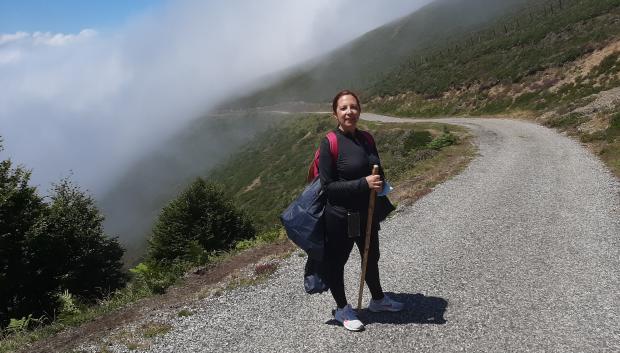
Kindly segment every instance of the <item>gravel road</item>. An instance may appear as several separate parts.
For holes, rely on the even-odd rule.
[[[169,315],[173,330],[154,340],[148,352],[523,352],[620,352],[620,185],[599,160],[574,141],[551,130],[531,123],[511,120],[450,118],[441,121],[467,126],[476,134],[480,154],[463,173],[435,188],[433,192],[382,224],[380,265],[383,288],[408,305],[404,312],[396,314],[374,314],[364,310],[361,315],[367,329],[359,333],[348,332],[332,320],[331,313],[334,304],[330,294],[308,296],[303,292],[302,269],[305,259],[295,254],[284,261],[268,282],[256,286],[242,287],[196,303],[191,316]],[[360,257],[354,250],[347,266],[347,294],[350,302],[356,302]],[[403,120],[366,114],[362,118],[382,121]],[[128,351],[118,344],[112,351]],[[365,303],[370,299],[365,289]]]

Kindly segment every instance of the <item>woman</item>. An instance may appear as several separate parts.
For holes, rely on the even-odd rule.
[[[365,327],[347,301],[344,288],[344,268],[354,243],[363,255],[370,190],[381,192],[383,185],[383,172],[380,168],[380,175],[370,175],[374,164],[381,165],[376,147],[367,140],[356,127],[361,113],[361,106],[358,98],[353,92],[345,90],[338,93],[332,101],[333,115],[339,125],[335,130],[338,144],[338,160],[333,162],[327,137],[320,144],[319,171],[320,179],[327,196],[327,202],[324,215],[326,224],[326,243],[325,247],[330,290],[336,302],[335,318],[348,330],[358,331]],[[395,301],[384,294],[380,284],[378,265],[379,255],[378,233],[379,223],[373,220],[367,270],[365,280],[372,296],[369,306],[369,311],[401,311],[405,305]]]

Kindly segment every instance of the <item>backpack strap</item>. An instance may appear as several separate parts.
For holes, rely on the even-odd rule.
[[[333,131],[329,131],[326,136],[329,142],[330,147],[330,151],[333,165],[335,165],[338,157],[338,147],[337,136],[335,132]]]
[[[338,147],[337,136],[334,131],[329,131],[326,136],[328,140],[329,144],[330,152],[332,159],[332,163],[335,167],[338,156]],[[319,163],[320,147],[315,152],[313,161],[310,166],[307,177],[307,182],[310,182],[319,175]]]

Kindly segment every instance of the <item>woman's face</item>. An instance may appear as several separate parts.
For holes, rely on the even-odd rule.
[[[357,101],[354,96],[350,95],[343,95],[338,99],[337,104],[335,116],[339,124],[340,129],[345,132],[354,132],[360,115],[360,109]]]

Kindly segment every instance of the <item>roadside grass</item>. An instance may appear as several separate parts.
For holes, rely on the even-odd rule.
[[[233,275],[231,279],[225,286],[224,290],[231,290],[243,287],[254,286],[266,282],[271,275],[278,269],[279,264],[275,261],[267,262],[256,264],[253,269],[250,273],[240,273]]]
[[[594,153],[598,155],[618,178],[620,178],[620,112],[609,115],[608,117],[609,121],[605,129],[595,131],[591,133],[575,130],[568,131],[579,138],[581,142],[585,143]]]
[[[164,335],[169,332],[172,328],[172,326],[168,324],[160,323],[149,323],[141,326],[140,330],[142,333],[143,337],[148,338],[153,338],[159,336]]]
[[[598,153],[601,159],[609,166],[612,171],[616,176],[616,177],[620,178],[620,140],[616,140],[616,141],[605,146],[600,148]]]
[[[110,294],[108,298],[101,301],[96,305],[91,306],[79,305],[79,309],[72,314],[64,315],[55,320],[50,324],[45,325],[41,324],[30,330],[25,329],[15,332],[2,332],[0,339],[0,353],[4,353],[15,352],[23,349],[30,344],[54,335],[71,327],[75,327],[81,324],[92,320],[105,314],[113,312],[152,294],[142,286],[138,285],[134,282],[130,282],[128,286],[114,293]]]

